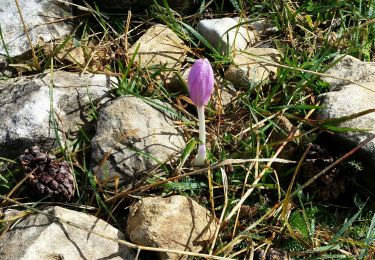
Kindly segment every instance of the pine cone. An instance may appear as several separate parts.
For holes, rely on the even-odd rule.
[[[29,182],[38,193],[43,196],[48,196],[57,201],[69,201],[74,195],[74,179],[68,163],[64,161],[59,162],[53,155],[41,152],[38,146],[33,146],[25,150],[25,153],[19,157],[22,165],[26,173],[27,174],[32,173],[29,177]]]

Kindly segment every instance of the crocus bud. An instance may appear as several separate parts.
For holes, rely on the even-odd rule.
[[[206,132],[204,111],[204,107],[208,102],[214,89],[214,76],[212,67],[207,59],[200,59],[195,61],[190,71],[188,78],[188,86],[191,100],[194,102],[197,107],[198,116],[199,124],[199,137],[201,144],[198,149],[198,153],[194,161],[194,165],[199,166],[204,166],[205,162],[206,154]]]
[[[194,62],[192,67],[188,76],[188,86],[190,97],[196,106],[203,106],[207,104],[214,89],[214,76],[212,67],[207,59],[199,59]]]

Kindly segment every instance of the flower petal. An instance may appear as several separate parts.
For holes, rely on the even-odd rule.
[[[214,89],[214,76],[212,67],[207,59],[199,59],[194,62],[192,67],[188,76],[188,86],[191,100],[198,106],[202,106],[207,104],[209,100]]]

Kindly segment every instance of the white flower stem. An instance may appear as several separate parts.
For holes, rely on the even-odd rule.
[[[206,128],[205,123],[204,106],[197,106],[198,117],[199,123],[199,139],[201,143],[199,146],[198,153],[195,159],[194,164],[196,166],[204,166],[206,157],[206,150],[205,146],[206,142]]]
[[[206,143],[206,128],[205,121],[204,106],[197,106],[198,117],[199,123],[199,139],[204,146]]]

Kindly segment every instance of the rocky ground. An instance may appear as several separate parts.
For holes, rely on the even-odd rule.
[[[313,5],[275,2],[273,7],[258,1],[167,1],[120,1],[2,0],[0,4],[0,162],[1,226],[0,259],[196,259],[282,259],[316,257],[331,255],[370,259],[375,252],[372,213],[375,161],[375,96],[374,27],[364,18],[358,19],[366,25],[352,25],[351,15],[322,22]],[[196,153],[198,128],[195,109],[187,91],[187,79],[193,60],[205,57],[210,60],[215,72],[215,90],[207,107],[208,157],[205,167],[194,167],[191,163]],[[367,56],[350,48],[350,32],[366,27],[368,45]],[[336,14],[350,7],[343,5],[324,7]],[[285,17],[277,17],[286,11],[296,16],[293,24]],[[372,12],[375,8],[371,0],[365,8]],[[316,36],[312,37],[302,34],[307,30]]]

